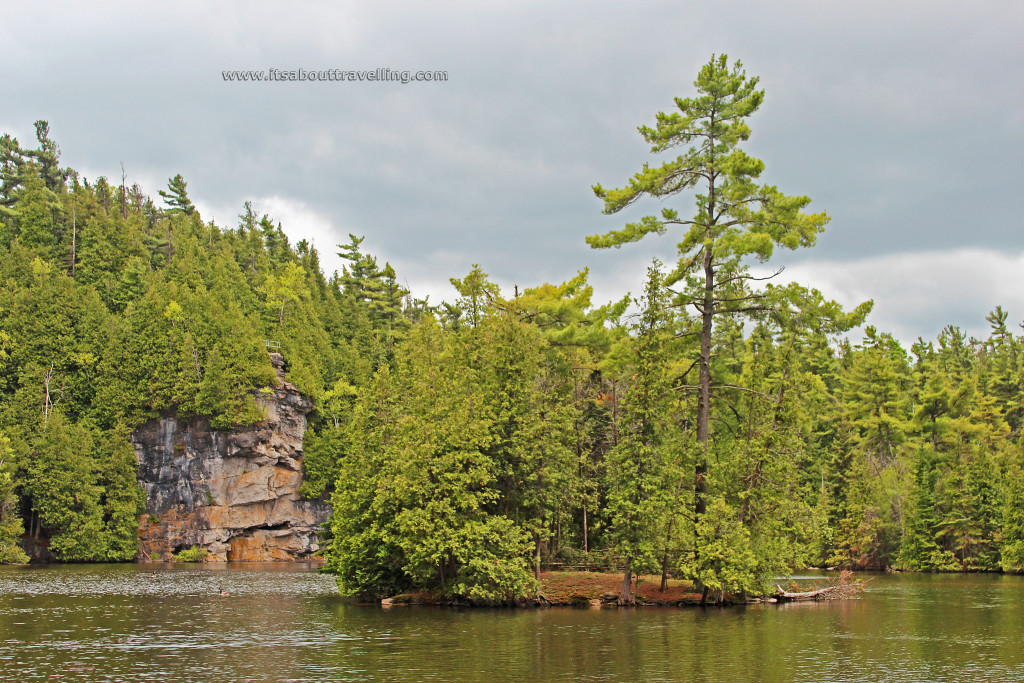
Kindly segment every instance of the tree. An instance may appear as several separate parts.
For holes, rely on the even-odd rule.
[[[159,193],[169,207],[171,212],[176,213],[182,213],[191,217],[195,212],[195,208],[188,196],[187,191],[187,184],[182,175],[179,173],[168,181],[168,191],[160,190]]]
[[[328,568],[338,573],[339,588],[346,594],[381,595],[411,588],[436,590],[445,595],[484,601],[506,600],[527,595],[533,586],[525,558],[531,545],[528,533],[510,517],[492,510],[500,495],[500,465],[490,452],[496,440],[483,369],[473,366],[474,346],[445,331],[430,317],[412,329],[409,338],[397,348],[394,373],[386,364],[380,368],[356,404],[352,420],[350,451],[343,460],[332,502],[334,510]]]
[[[1000,550],[1002,570],[1006,572],[1021,573],[1024,569],[1024,453],[1019,445],[1016,445],[1008,457],[1008,462],[1004,479],[1003,503],[1001,519],[1002,541]]]
[[[41,176],[44,180],[48,189],[55,192],[62,190],[71,170],[59,168],[60,150],[56,142],[49,137],[50,130],[48,122],[44,120],[37,120],[34,124],[37,139],[40,146],[38,150],[27,151],[25,155],[34,158],[41,168]]]
[[[633,379],[624,401],[621,439],[609,454],[606,465],[609,484],[608,509],[611,516],[611,536],[625,565],[619,604],[633,604],[635,597],[631,591],[631,575],[653,567],[662,530],[666,527],[665,518],[671,507],[671,490],[675,473],[673,451],[678,448],[662,426],[663,415],[668,414],[666,397],[670,394],[666,369],[666,353],[671,334],[659,265],[656,261],[649,269],[642,310],[633,341]]]
[[[349,234],[350,243],[346,245],[338,245],[339,249],[338,255],[351,263],[344,270],[341,280],[347,292],[354,296],[358,306],[362,307],[375,329],[381,330],[386,338],[386,346],[390,347],[396,332],[407,327],[409,323],[402,314],[402,301],[410,293],[398,284],[397,275],[392,266],[387,262],[383,268],[379,268],[375,257],[360,251],[360,245],[365,238]]]
[[[498,286],[488,280],[488,274],[483,271],[478,264],[473,264],[473,269],[463,279],[448,278],[460,295],[457,305],[457,310],[461,312],[460,317],[465,314],[471,327],[475,328],[480,325],[491,302],[499,295]]]
[[[1020,361],[1020,342],[1006,328],[1007,313],[998,305],[985,319],[991,324],[991,333],[985,345],[985,353],[983,361],[983,377],[988,393],[997,399],[1007,422],[1014,434],[1019,431],[1024,409],[1021,398],[1024,388],[1024,377],[1021,372]]]
[[[712,340],[716,317],[765,311],[769,305],[762,294],[752,293],[748,286],[753,278],[742,259],[753,255],[763,262],[769,259],[776,245],[792,249],[813,245],[828,219],[824,213],[807,214],[802,211],[811,202],[808,197],[783,195],[774,186],[757,184],[765,164],[742,151],[738,146],[752,134],[745,120],[761,106],[764,91],[756,89],[758,78],[748,78],[737,61],[730,70],[726,54],[714,57],[702,68],[694,84],[699,94],[694,98],[676,98],[677,112],[658,114],[655,128],[643,126],[638,129],[655,154],[683,147],[683,153],[658,167],[644,166],[624,188],[608,190],[597,184],[593,192],[604,201],[604,214],[615,214],[647,195],[660,199],[697,187],[704,191],[696,193],[696,214],[690,219],[681,218],[677,209],[664,208],[659,216],[650,215],[619,230],[586,238],[592,248],[608,248],[638,241],[650,233],[664,234],[671,225],[686,229],[678,247],[679,261],[667,284],[684,283],[677,303],[694,307],[699,314],[699,327],[688,332],[700,338],[696,434],[700,452],[695,467],[695,519],[705,514],[710,443],[710,424],[712,393]]]
[[[19,542],[24,532],[23,522],[18,513],[18,499],[15,493],[15,485],[11,473],[12,468],[9,462],[9,440],[4,434],[0,433],[0,564],[21,563],[27,562],[28,558],[20,546]]]
[[[267,276],[262,290],[267,298],[266,305],[277,312],[278,327],[283,329],[285,308],[289,302],[296,302],[309,298],[310,293],[306,284],[306,274],[301,266],[294,262],[290,262],[278,273],[273,273]]]
[[[854,348],[842,377],[841,418],[846,431],[843,447],[847,456],[841,474],[844,491],[835,501],[842,509],[838,516],[831,563],[857,568],[883,568],[889,565],[895,554],[904,522],[904,503],[912,475],[906,461],[906,445],[911,405],[909,392],[910,370],[906,353],[890,335],[878,332],[868,325],[864,343]]]
[[[31,161],[23,166],[23,185],[16,191],[11,224],[16,227],[16,234],[24,245],[35,250],[43,259],[49,259],[57,254],[58,236],[60,225],[61,204],[59,196],[47,187],[40,173],[40,167]]]
[[[0,137],[0,217],[10,213],[9,208],[14,202],[19,189],[24,185],[28,164],[32,166],[31,174],[41,178],[46,189],[53,193],[61,193],[64,189],[66,180],[73,172],[69,169],[60,169],[59,164],[60,151],[57,144],[49,136],[49,124],[44,120],[35,121],[36,136],[40,146],[38,150],[23,149],[16,139],[7,134]]]

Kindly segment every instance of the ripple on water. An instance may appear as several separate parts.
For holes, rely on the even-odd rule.
[[[796,608],[584,610],[450,610],[430,608],[380,608],[350,604],[338,597],[333,578],[305,568],[281,567],[82,565],[56,567],[0,568],[0,680],[375,680],[481,680],[645,680],[812,681],[1024,680],[1024,656],[1016,646],[1024,634],[1024,582],[972,578],[962,584],[926,577],[876,577],[864,599],[849,603],[806,604]]]

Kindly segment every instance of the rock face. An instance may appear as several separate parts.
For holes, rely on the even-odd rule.
[[[153,419],[136,429],[132,437],[138,462],[138,478],[146,493],[146,512],[140,520],[140,560],[169,559],[170,554],[194,545],[207,549],[207,561],[259,561],[307,559],[319,550],[317,530],[328,519],[329,507],[322,501],[302,499],[297,490],[302,482],[302,440],[311,403],[284,379],[282,355],[270,354],[281,386],[256,393],[257,399],[267,410],[267,420],[261,424],[229,431],[214,430],[205,417]]]

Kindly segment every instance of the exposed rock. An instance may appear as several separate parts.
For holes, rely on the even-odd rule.
[[[279,387],[255,392],[257,401],[266,408],[267,416],[265,423],[229,431],[212,429],[207,418],[167,416],[149,421],[138,428],[132,438],[136,450],[139,481],[146,491],[146,514],[140,519],[140,560],[168,559],[172,553],[194,545],[207,549],[207,561],[259,561],[305,559],[319,550],[317,531],[330,515],[326,502],[302,499],[297,490],[302,482],[302,440],[311,403],[284,379],[282,355],[274,353],[270,358],[278,374]]]

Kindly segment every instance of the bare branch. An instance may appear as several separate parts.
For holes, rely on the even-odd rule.
[[[695,335],[702,333],[700,329],[695,330],[689,331],[675,334],[673,338],[677,339]]]
[[[718,283],[719,286],[726,284],[730,282],[740,280],[763,281],[771,279],[779,275],[786,269],[782,265],[777,271],[770,275],[763,277],[757,277],[749,275],[739,275],[719,280]]]
[[[679,379],[684,379],[694,367],[696,367],[699,362],[699,358],[694,360],[686,371],[682,373],[679,377]]]
[[[723,298],[717,298],[713,299],[714,303],[725,303],[737,301],[757,300],[766,298],[766,296],[762,294],[751,294],[747,296]]]
[[[720,422],[722,424],[728,429],[731,434],[735,435],[736,431],[733,425],[731,425],[727,422],[715,416],[709,416],[712,421]]]
[[[775,398],[772,396],[759,391],[737,385],[729,384],[716,384],[711,387],[712,389],[721,388],[733,389],[750,393],[761,397],[773,403],[775,402]]]
[[[713,309],[712,314],[728,313],[728,314],[752,312],[753,311],[778,311],[778,308],[770,306],[753,306],[749,307],[746,307],[734,309],[727,308],[721,309]]]

